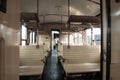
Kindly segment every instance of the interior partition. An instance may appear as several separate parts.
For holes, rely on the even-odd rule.
[[[104,47],[106,52],[105,56],[106,54],[106,57],[104,61],[105,62],[104,67],[104,80],[119,80],[120,76],[119,77],[120,72],[120,68],[119,70],[120,64],[120,54],[119,56],[120,50],[120,36],[119,38],[120,32],[119,26],[120,24],[120,1],[118,0],[103,0],[103,7],[104,5],[103,9],[104,13],[103,14],[103,20],[104,24],[103,22],[104,37],[105,41],[104,39],[104,44],[105,46]]]
[[[110,79],[115,80],[119,80],[120,78],[120,74],[119,76],[120,72],[120,36],[119,38],[120,34],[120,1],[118,0],[110,0],[111,14],[111,60],[110,75]]]

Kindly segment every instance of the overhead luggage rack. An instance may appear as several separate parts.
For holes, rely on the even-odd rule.
[[[98,17],[94,16],[88,16],[74,15],[70,15],[69,20],[68,18],[68,23],[75,23],[73,22],[78,23],[84,24],[87,23],[95,24],[95,25],[100,23],[100,21]]]
[[[37,22],[39,20],[37,16],[37,13],[32,13],[22,12],[21,15],[21,22]]]

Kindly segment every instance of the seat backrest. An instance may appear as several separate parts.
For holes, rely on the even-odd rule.
[[[38,48],[35,47],[37,46],[20,46],[20,65],[23,66],[35,66],[43,64],[43,62],[41,61],[44,57],[43,48],[43,46],[41,46]]]
[[[100,61],[100,47],[96,46],[71,46],[69,50],[66,45],[65,47],[64,45],[63,50],[63,57],[66,59],[66,63],[99,63]]]

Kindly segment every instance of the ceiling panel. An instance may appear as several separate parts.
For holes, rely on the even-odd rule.
[[[63,15],[67,15],[68,13],[68,3],[67,1],[69,0],[39,0],[39,15],[43,15],[43,16],[47,14],[52,14]],[[100,5],[93,3],[87,0],[70,0],[70,14],[73,15],[85,15],[94,16],[100,13]],[[21,12],[37,12],[37,0],[21,0]],[[47,16],[49,15],[47,15],[44,21],[43,17],[39,17],[41,23],[45,21],[46,22],[61,22],[61,20],[60,16],[52,15]],[[63,22],[67,22],[67,16],[62,16],[62,20]],[[101,0],[92,0],[98,2]]]

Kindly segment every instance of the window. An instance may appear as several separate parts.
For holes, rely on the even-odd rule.
[[[101,32],[100,28],[95,28],[93,29],[94,39],[94,44],[97,45],[101,45]]]
[[[27,43],[27,29],[24,24],[23,26],[22,24],[21,29],[21,45],[26,45]]]
[[[27,27],[26,29],[25,25],[22,25],[22,39],[27,39]]]
[[[32,45],[36,44],[36,35],[35,31],[30,31],[29,37],[30,41],[30,43],[28,44]]]
[[[81,34],[77,32],[78,33],[74,33],[74,45],[82,45],[82,35]]]
[[[86,32],[86,43],[87,45],[91,45],[91,29],[87,29]]]
[[[28,45],[36,45],[36,35],[37,37],[36,29],[33,29],[27,28],[25,24],[24,23],[21,27],[21,34],[20,32],[21,36],[21,40],[20,45],[25,45],[23,46]]]
[[[91,45],[91,43],[93,40],[94,45],[100,45],[101,37],[101,32],[100,28],[93,28],[93,39],[91,42],[91,29],[87,29],[86,32],[86,41],[87,45]]]
[[[0,11],[1,11],[5,13],[6,13],[6,5],[7,1],[5,0],[0,0]]]

